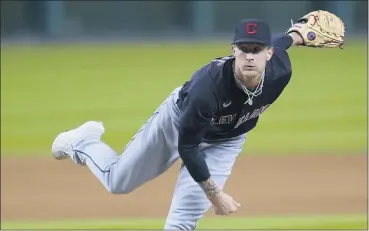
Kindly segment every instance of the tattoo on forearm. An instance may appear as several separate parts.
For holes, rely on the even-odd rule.
[[[220,190],[215,183],[210,177],[208,180],[204,181],[199,183],[202,188],[203,189],[205,193],[209,198],[214,196],[220,192]]]

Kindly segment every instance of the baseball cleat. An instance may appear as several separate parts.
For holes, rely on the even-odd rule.
[[[71,157],[73,158],[74,150],[73,146],[86,139],[96,139],[100,140],[105,131],[104,127],[102,122],[93,121],[89,121],[74,129],[63,132],[58,135],[55,139],[52,145],[52,151],[54,158],[60,160],[65,159]]]

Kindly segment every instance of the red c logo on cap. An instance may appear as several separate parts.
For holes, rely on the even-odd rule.
[[[255,23],[247,23],[246,26],[246,32],[249,34],[256,34],[257,30],[257,24]]]

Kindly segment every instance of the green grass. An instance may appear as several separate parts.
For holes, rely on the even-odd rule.
[[[143,44],[129,44],[93,45],[47,45],[31,47],[25,46],[2,48],[1,70],[1,150],[3,155],[20,154],[38,154],[49,155],[51,144],[56,134],[62,131],[79,125],[87,120],[103,120],[107,131],[104,140],[119,152],[156,108],[175,87],[179,86],[191,76],[194,71],[215,57],[228,55],[230,49],[227,44],[215,43],[203,44],[199,43]],[[250,133],[245,149],[246,153],[260,153],[325,152],[329,153],[362,152],[366,150],[367,75],[366,70],[367,60],[365,44],[348,44],[344,50],[328,49],[293,48],[289,51],[293,65],[293,76],[291,82],[282,95],[262,116],[256,129]]]
[[[364,215],[338,215],[336,216],[325,216],[283,217],[261,217],[239,218],[207,218],[198,223],[198,229],[291,229],[295,230],[300,229],[307,229],[311,230],[318,229],[367,229],[367,217]],[[66,221],[44,222],[26,222],[22,223],[12,222],[2,222],[2,229],[162,229],[165,221],[158,219],[153,219],[151,220],[112,220],[98,221],[94,220],[88,221]]]

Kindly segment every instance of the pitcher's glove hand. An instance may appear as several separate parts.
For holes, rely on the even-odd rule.
[[[303,41],[302,46],[313,47],[343,48],[344,40],[345,27],[343,22],[340,18],[333,14],[329,12],[321,10],[317,10],[309,13],[302,17],[295,24],[291,19],[291,26],[286,32],[287,34],[292,32],[296,32],[302,37]]]

